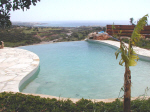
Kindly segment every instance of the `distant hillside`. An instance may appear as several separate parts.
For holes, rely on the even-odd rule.
[[[37,25],[41,25],[46,24],[48,23],[44,23],[34,22],[12,22],[12,25],[21,26],[28,26],[32,27]]]

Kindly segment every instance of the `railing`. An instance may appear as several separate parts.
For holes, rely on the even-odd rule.
[[[135,27],[135,25],[114,25],[115,27],[114,32],[116,35],[119,31],[120,32],[121,29],[122,31],[121,36],[124,36],[131,37],[133,31]],[[150,26],[146,26],[145,25],[144,30],[141,31],[142,36],[144,36],[146,38],[150,38]],[[113,35],[112,29],[112,25],[107,25],[107,30],[106,30],[109,35]]]

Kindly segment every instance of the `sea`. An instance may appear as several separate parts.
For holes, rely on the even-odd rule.
[[[78,27],[87,26],[85,27],[90,26],[100,26],[113,25],[111,24],[118,25],[128,25],[131,23],[129,21],[125,21],[124,19],[124,21],[116,20],[107,20],[103,21],[105,20],[101,21],[103,20],[99,21],[89,21],[85,20],[87,21],[43,21],[37,22],[39,23],[34,25],[34,26],[43,27]]]

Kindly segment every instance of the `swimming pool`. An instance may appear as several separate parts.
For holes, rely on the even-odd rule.
[[[119,65],[119,58],[117,61],[114,54],[116,50],[115,48],[99,43],[88,42],[84,41],[77,41],[75,42],[65,42],[49,44],[40,45],[26,46],[20,48],[26,49],[35,53],[40,57],[40,69],[39,73],[36,78],[25,87],[22,92],[30,93],[45,94],[49,95],[56,96],[71,98],[84,98],[97,99],[116,98],[118,97],[120,89],[123,85],[124,73],[124,67]],[[132,97],[138,96],[143,94],[146,87],[149,87],[150,73],[150,62],[141,60],[139,60],[137,66],[131,67],[132,87]]]

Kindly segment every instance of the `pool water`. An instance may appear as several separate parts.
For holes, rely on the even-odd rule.
[[[26,46],[19,48],[25,49],[31,51],[35,53],[39,56],[40,60],[40,69],[39,73],[36,78],[25,87],[22,92],[31,93],[43,94],[61,97],[74,98],[81,98],[100,99],[113,98],[117,98],[120,90],[123,85],[124,77],[124,73],[125,67],[119,65],[119,59],[116,60],[115,53],[116,49],[112,47],[103,44],[84,41],[77,41],[75,42],[65,42],[49,44],[40,45]],[[144,94],[146,87],[150,87],[150,61],[145,61],[139,60],[137,66],[131,67],[132,91],[132,97],[138,96]],[[120,94],[123,95],[123,92]]]

